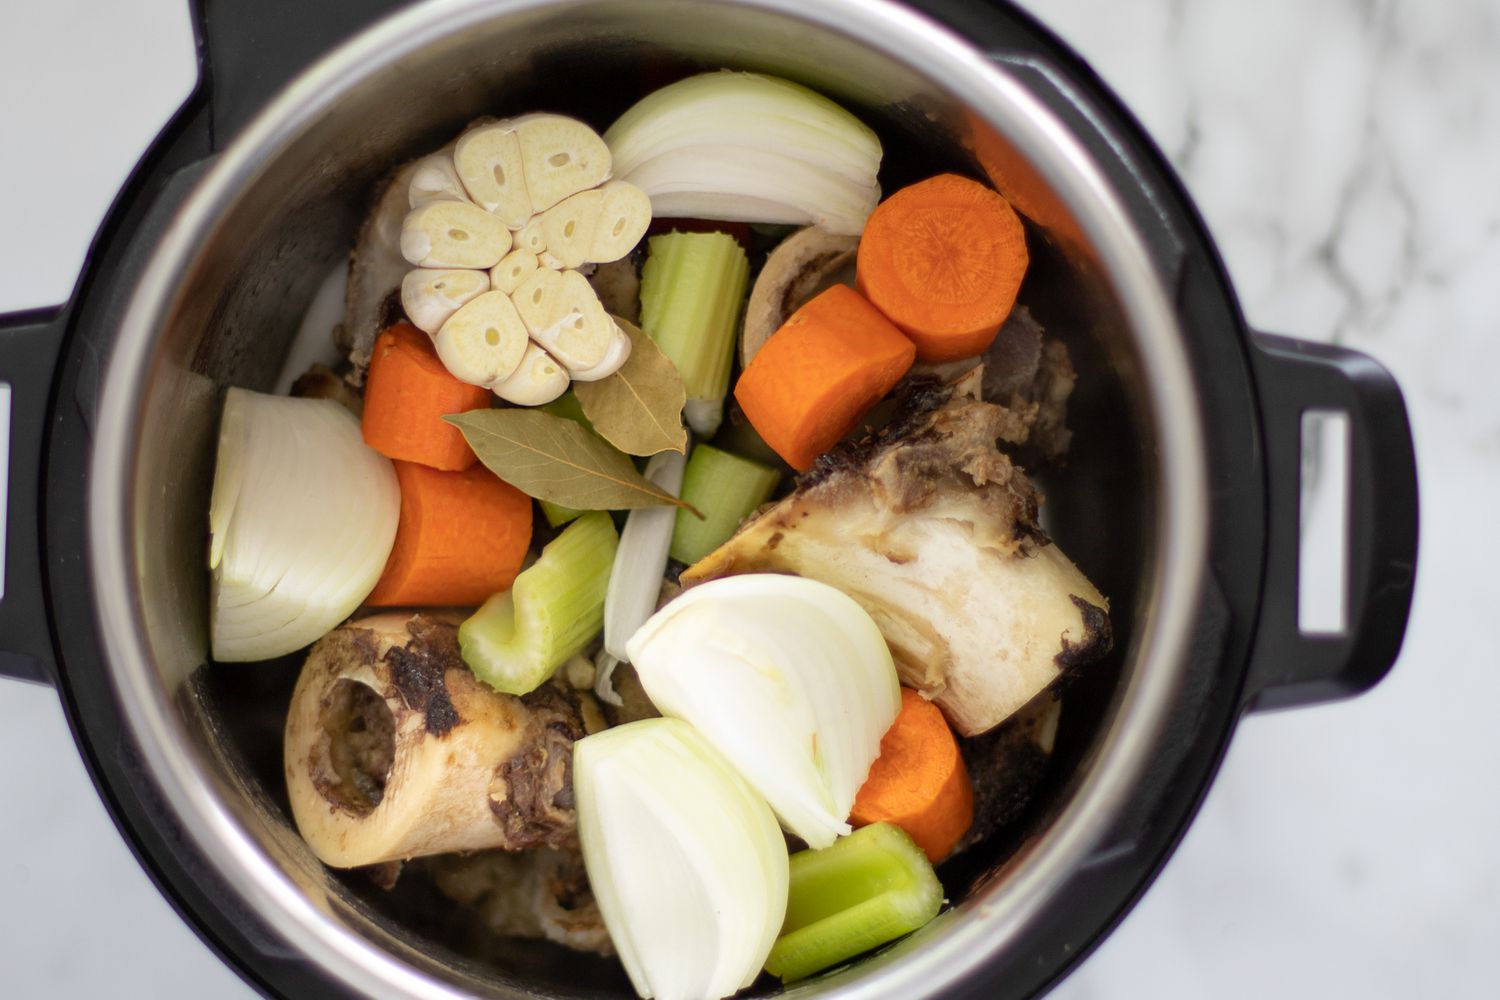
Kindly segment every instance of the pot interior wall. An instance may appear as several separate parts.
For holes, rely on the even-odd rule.
[[[1059,746],[1042,795],[1015,831],[949,864],[943,871],[960,920],[997,879],[1017,846],[1042,835],[1090,759],[1133,660],[1133,624],[1144,621],[1155,547],[1152,430],[1133,339],[1102,272],[1068,212],[1040,176],[1026,176],[1006,138],[892,56],[861,47],[837,33],[782,15],[679,2],[598,5],[509,14],[454,34],[435,33],[420,51],[361,76],[330,79],[304,95],[314,107],[240,177],[236,195],[220,204],[161,331],[137,458],[134,520],[140,599],[151,649],[208,781],[279,867],[336,921],[432,974],[484,995],[523,987],[567,994],[629,989],[613,964],[538,947],[479,941],[410,879],[386,895],[361,875],[334,875],[319,865],[291,828],[282,775],[280,734],[298,660],[256,665],[206,663],[207,583],[203,545],[218,409],[226,385],[269,389],[316,284],[348,252],[371,197],[392,166],[441,145],[472,118],[545,108],[575,114],[602,129],[637,96],[696,68],[724,66],[761,70],[800,79],[847,103],[880,131],[887,147],[886,190],[945,168],[983,176],[983,165],[1011,164],[994,182],[1013,189],[1028,216],[1034,263],[1021,297],[1048,330],[1066,340],[1081,376],[1072,406],[1074,446],[1065,471],[1044,478],[1054,536],[1112,600],[1118,651],[1068,692]],[[426,912],[428,925],[403,916]]]

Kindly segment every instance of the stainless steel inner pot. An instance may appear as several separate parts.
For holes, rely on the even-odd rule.
[[[89,544],[101,635],[118,696],[161,801],[239,895],[297,951],[353,991],[423,997],[575,994],[584,988],[560,972],[486,966],[456,956],[378,911],[313,859],[279,805],[279,744],[269,723],[262,742],[240,722],[234,692],[255,690],[254,665],[206,668],[205,523],[219,401],[228,384],[268,389],[315,286],[348,249],[377,182],[393,165],[438,146],[474,116],[544,108],[577,114],[601,128],[638,95],[692,66],[754,69],[798,79],[848,104],[883,133],[892,170],[914,175],[950,165],[985,170],[1028,217],[1035,264],[1022,299],[1050,302],[1082,374],[1072,416],[1080,447],[1067,474],[1047,483],[1055,536],[1112,599],[1118,663],[1095,681],[1097,708],[1072,726],[1073,749],[1014,853],[992,854],[964,897],[927,928],[877,956],[789,991],[792,995],[913,997],[938,994],[984,965],[1084,861],[1102,831],[1125,807],[1180,680],[1199,593],[1208,516],[1201,419],[1178,322],[1147,247],[1092,159],[1034,94],[962,39],[910,10],[882,0],[518,0],[433,0],[392,17],[326,56],[270,104],[220,156],[172,222],[133,294],[105,373],[89,482]],[[1118,499],[1101,507],[1077,499],[1101,491]]]

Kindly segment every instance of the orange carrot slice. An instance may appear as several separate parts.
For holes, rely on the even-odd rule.
[[[880,753],[856,798],[850,821],[855,827],[886,821],[901,827],[935,863],[947,856],[973,822],[973,789],[954,736],[939,708],[910,688],[902,688],[902,709],[881,741]]]
[[[866,300],[848,286],[836,285],[822,292],[794,313],[763,345],[740,377],[733,394],[758,433],[790,465],[802,472],[854,427],[860,417],[896,384],[913,363],[916,352],[911,342]]]
[[[856,283],[861,292],[915,342],[920,361],[933,362],[977,356],[989,346],[1014,304],[1029,262],[1022,223],[1007,201],[995,191],[975,181],[945,173],[899,190],[874,209],[861,236],[856,265]]]
[[[471,467],[477,459],[458,428],[445,422],[442,416],[490,406],[491,393],[487,388],[466,384],[449,373],[438,357],[429,336],[410,324],[400,323],[385,330],[377,337],[368,371],[361,430],[367,444],[390,459],[420,463],[440,470],[457,471]]]
[[[401,496],[401,507],[396,538],[383,574],[365,603],[376,606],[467,606],[480,604],[495,593],[509,588],[521,567],[530,543],[532,527],[532,500],[479,465],[461,472],[437,470],[417,463],[395,461]]]

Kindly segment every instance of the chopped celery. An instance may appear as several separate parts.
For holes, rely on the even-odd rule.
[[[538,408],[552,415],[567,418],[592,429],[592,425],[584,413],[581,404],[574,393],[570,390],[554,400]]]
[[[786,921],[764,967],[784,981],[799,980],[922,927],[939,912],[944,890],[923,851],[898,827],[887,822],[865,827],[823,849],[801,851],[790,858],[790,886]]]
[[[768,498],[780,479],[779,471],[711,446],[699,444],[693,449],[684,472],[680,497],[703,513],[702,520],[681,509],[677,510],[670,550],[670,557],[691,566],[729,538],[738,528],[740,521]]]
[[[463,659],[480,679],[499,691],[515,695],[528,693],[547,680],[559,666],[586,647],[602,629],[605,595],[619,537],[607,512],[597,511],[584,514],[545,547],[536,562],[517,576],[510,590],[496,594],[460,626],[458,637]]]
[[[684,412],[690,426],[699,436],[711,436],[720,423],[748,279],[748,260],[737,239],[724,233],[692,233],[672,232],[651,237],[641,280],[641,327],[679,368],[688,400]]]
[[[714,438],[714,445],[722,450],[730,451],[755,462],[787,470],[784,461],[764,440],[741,412],[731,416]]]
[[[554,528],[559,528],[582,515],[585,511],[556,504],[549,501],[539,500],[538,503],[549,525]]]

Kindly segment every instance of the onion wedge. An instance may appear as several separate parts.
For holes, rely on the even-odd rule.
[[[883,150],[875,133],[841,106],[818,93],[790,81],[752,73],[722,71],[699,74],[655,91],[627,110],[605,133],[617,178],[635,184],[651,199],[653,215],[757,222],[816,224],[832,233],[858,234],[879,199],[878,172]]]
[[[876,623],[852,598],[825,584],[792,576],[752,574],[721,579],[689,590],[656,613],[627,643],[627,652],[652,703],[666,716],[684,719],[694,725],[768,801],[784,827],[814,847],[825,847],[851,830],[847,820],[857,793],[879,752],[880,741],[899,711],[899,687],[892,657]]]
[[[371,592],[383,569],[395,538],[401,500],[392,463],[363,443],[358,419],[333,400],[279,397],[231,387],[225,400],[210,507],[212,602],[210,627],[213,658],[222,661],[261,661],[301,649],[341,623]]]
[[[789,862],[782,836],[766,803],[695,729],[677,719],[649,719],[602,731],[574,743],[573,774],[580,842],[592,889],[616,950],[639,996],[660,1000],[707,1000],[730,995],[755,980],[783,923],[787,899]]]

